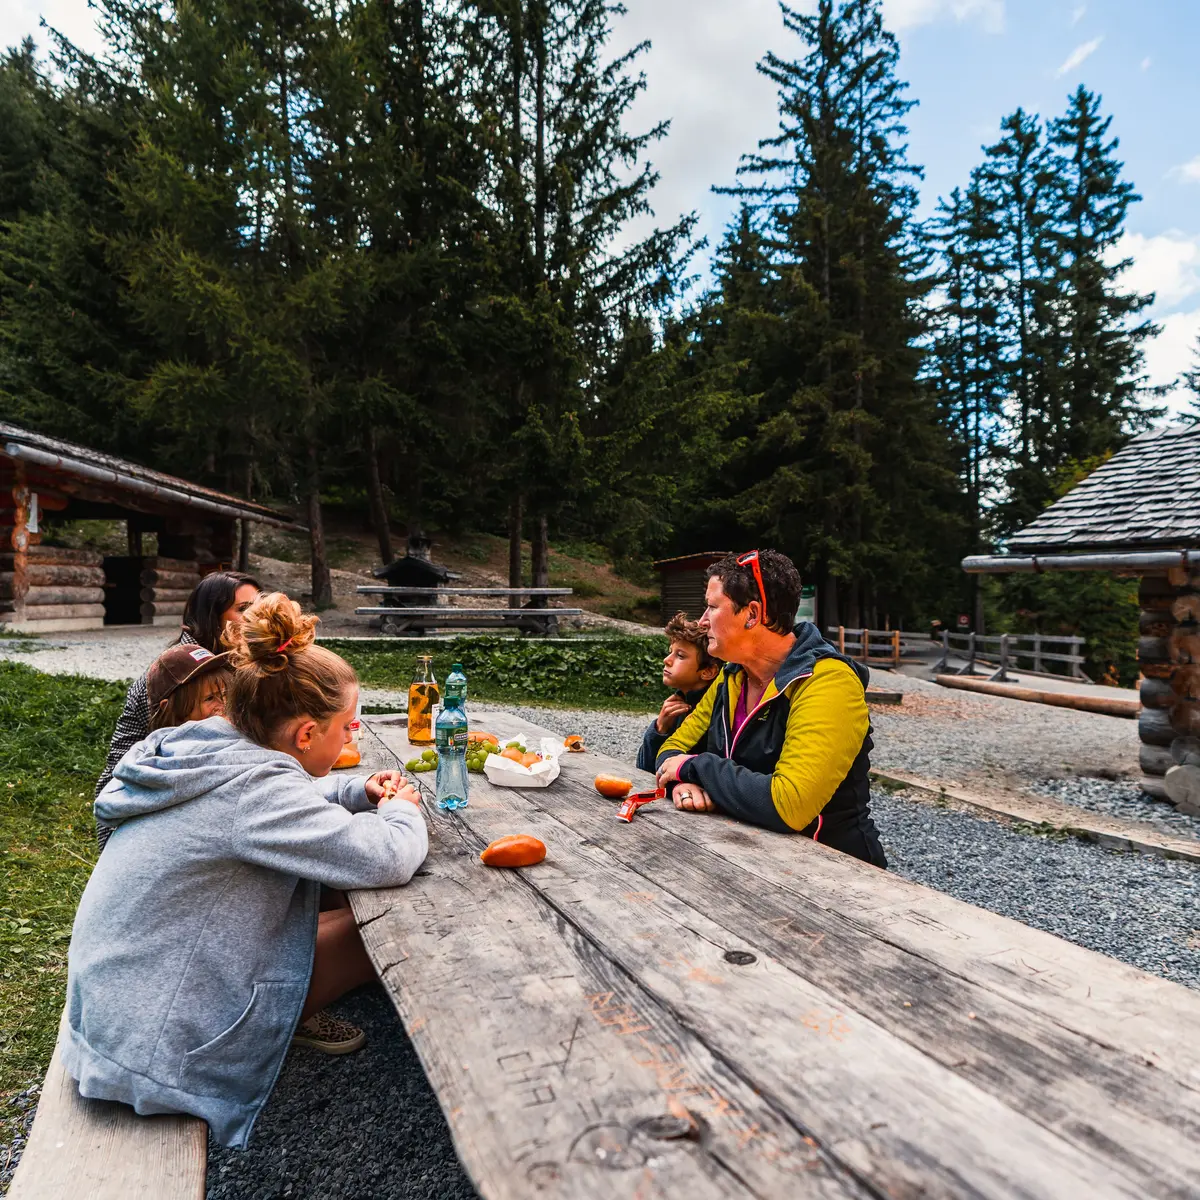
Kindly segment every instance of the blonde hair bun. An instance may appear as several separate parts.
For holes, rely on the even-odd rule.
[[[255,666],[262,672],[273,673],[287,669],[292,656],[298,654],[314,644],[319,617],[303,613],[299,604],[280,591],[259,596],[245,611],[241,625],[235,632],[233,664],[239,668]]]

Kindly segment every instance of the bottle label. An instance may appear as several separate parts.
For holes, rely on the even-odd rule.
[[[468,743],[468,727],[464,724],[452,726],[442,725],[436,727],[436,742],[438,751],[459,751],[465,753]]]

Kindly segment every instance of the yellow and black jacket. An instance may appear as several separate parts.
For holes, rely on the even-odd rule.
[[[809,621],[797,624],[795,646],[736,735],[732,727],[745,674],[738,664],[727,664],[697,706],[660,749],[655,765],[699,747],[682,766],[679,778],[700,785],[721,809],[735,818],[780,832],[798,833],[882,867],[887,864],[869,808],[869,754],[873,746],[865,694],[868,669],[838,653]]]

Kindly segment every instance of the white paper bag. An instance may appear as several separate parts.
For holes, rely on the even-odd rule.
[[[532,744],[532,739],[520,738],[521,743],[531,750],[536,750],[543,755],[543,760],[532,767],[525,767],[498,754],[489,755],[484,762],[484,773],[489,782],[497,786],[518,787],[546,787],[560,775],[559,755],[565,747],[552,739],[543,738],[538,745]]]

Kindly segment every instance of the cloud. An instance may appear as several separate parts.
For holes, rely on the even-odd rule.
[[[1077,25],[1086,13],[1087,9],[1085,4],[1078,4],[1072,12],[1071,21],[1072,26]]]
[[[1200,154],[1189,161],[1174,167],[1168,172],[1168,177],[1184,183],[1200,183]]]
[[[58,30],[84,49],[94,52],[102,48],[102,41],[95,23],[95,13],[84,0],[6,0],[0,7],[0,47],[16,46],[27,36],[32,36],[39,49],[44,51],[49,43],[46,31],[39,28],[39,21],[43,16],[48,25]]]
[[[1145,71],[1149,69],[1152,64],[1152,60],[1150,56],[1143,58],[1140,65],[1141,70]]]
[[[1161,333],[1146,345],[1145,364],[1150,384],[1154,386],[1165,386],[1173,388],[1161,402],[1167,406],[1169,416],[1177,417],[1186,414],[1195,419],[1188,411],[1196,402],[1196,397],[1186,389],[1174,387],[1181,372],[1192,367],[1195,360],[1195,350],[1200,333],[1200,307],[1191,311],[1176,313],[1160,319]]]
[[[1178,230],[1169,230],[1162,234],[1148,236],[1137,233],[1125,233],[1111,253],[1110,262],[1133,260],[1121,278],[1121,288],[1144,294],[1152,292],[1156,295],[1155,309],[1161,311],[1175,308],[1190,297],[1200,294],[1200,236],[1190,236]]]
[[[986,33],[998,34],[1005,30],[1005,0],[883,0],[884,15],[889,28],[898,33],[949,17],[960,23],[977,18]]]
[[[1076,69],[1096,51],[1104,40],[1102,35],[1078,46],[1067,58],[1055,73],[1056,78],[1060,78]]]

